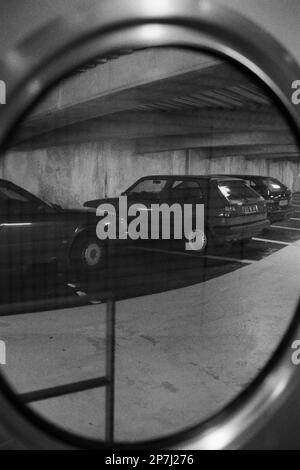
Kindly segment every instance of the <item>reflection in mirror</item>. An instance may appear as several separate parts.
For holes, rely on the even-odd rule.
[[[201,422],[219,411],[250,383],[272,355],[290,322],[298,299],[300,219],[299,148],[288,123],[274,100],[260,83],[235,65],[214,56],[172,48],[158,48],[133,52],[95,61],[58,84],[19,126],[8,148],[2,153],[0,189],[0,247],[1,263],[0,338],[7,346],[7,362],[0,369],[23,403],[62,429],[93,439],[132,442],[165,436]]]

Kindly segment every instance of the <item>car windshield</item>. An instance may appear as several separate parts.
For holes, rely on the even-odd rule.
[[[229,200],[257,199],[259,197],[257,193],[248,186],[244,181],[233,180],[231,181],[225,181],[218,184],[218,186],[223,195]]]
[[[0,186],[0,199],[5,200],[12,200],[22,202],[30,202],[30,199],[24,195],[9,187],[5,186]]]
[[[43,208],[48,210],[51,206],[50,204],[45,202],[17,186],[12,185],[8,184],[0,184],[0,202],[6,205],[17,207],[21,210],[24,211],[26,207],[31,209],[36,208],[42,209]]]

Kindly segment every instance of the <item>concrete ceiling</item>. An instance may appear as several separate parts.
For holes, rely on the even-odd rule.
[[[109,139],[136,139],[138,153],[190,148],[212,148],[216,156],[241,155],[241,150],[249,158],[260,156],[271,158],[295,158],[299,154],[296,142],[285,120],[263,88],[247,74],[230,64],[204,54],[187,53],[179,50],[164,50],[158,49],[138,52],[109,61],[101,59],[99,64],[87,66],[87,70],[61,84],[23,125],[12,145],[22,148],[36,148]]]

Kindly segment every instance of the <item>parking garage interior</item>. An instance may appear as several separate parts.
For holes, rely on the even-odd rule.
[[[212,247],[200,252],[189,252],[151,241],[126,248],[125,253],[111,258],[109,264],[92,275],[83,275],[72,268],[63,269],[55,264],[22,266],[18,271],[1,273],[0,334],[8,345],[9,362],[3,373],[19,395],[102,376],[105,372],[106,311],[108,298],[114,298],[116,311],[114,439],[118,441],[137,441],[164,436],[196,424],[216,413],[249,384],[270,358],[288,326],[298,299],[300,228],[300,168],[298,143],[284,113],[271,93],[253,76],[235,64],[207,54],[172,48],[158,48],[137,51],[125,50],[114,56],[96,59],[57,85],[20,125],[0,161],[0,178],[13,182],[41,199],[68,209],[84,209],[83,204],[88,200],[117,197],[141,177],[152,175],[254,175],[276,178],[292,191],[292,216],[271,224],[269,229],[252,238],[250,242]],[[64,429],[95,439],[105,439],[105,390],[96,388],[42,400],[30,405],[35,411]],[[60,300],[68,298],[68,305]]]

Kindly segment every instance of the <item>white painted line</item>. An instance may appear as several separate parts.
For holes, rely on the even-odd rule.
[[[76,294],[81,297],[86,296],[88,295],[84,292],[80,291],[76,291]]]
[[[218,256],[210,255],[203,255],[202,258],[212,259],[219,260],[234,262],[238,262],[244,264],[253,264],[258,262],[256,260],[252,260],[235,258]]]
[[[137,249],[143,251],[162,253],[175,255],[187,257],[187,256],[195,258],[203,258],[220,260],[234,262],[238,262],[244,264],[251,264],[256,262],[257,261],[235,258],[219,256],[207,255],[199,253],[195,252],[194,254],[191,252],[182,252],[167,250],[159,249],[155,249],[139,247],[132,247],[133,249]]]
[[[274,228],[287,230],[296,231],[300,231],[300,228],[289,227],[279,226],[271,225],[271,228]]]
[[[78,290],[77,292],[76,290],[76,294],[81,297],[86,297],[88,294],[82,291]],[[90,300],[89,303],[94,305],[95,304],[101,304],[103,303],[102,300]],[[76,288],[78,287],[74,284],[68,283],[67,285],[72,288]]]
[[[187,256],[199,258],[199,255],[192,254],[191,252],[181,252],[169,250],[141,247],[130,247],[130,249],[135,250],[150,252],[155,253],[160,253],[169,254],[186,257]]]
[[[291,243],[280,241],[266,239],[258,238],[254,237],[256,238],[252,238],[252,240],[261,242],[277,244],[282,245],[289,246],[294,244],[292,243]]]
[[[296,221],[300,221],[300,218],[290,218],[290,220]]]

